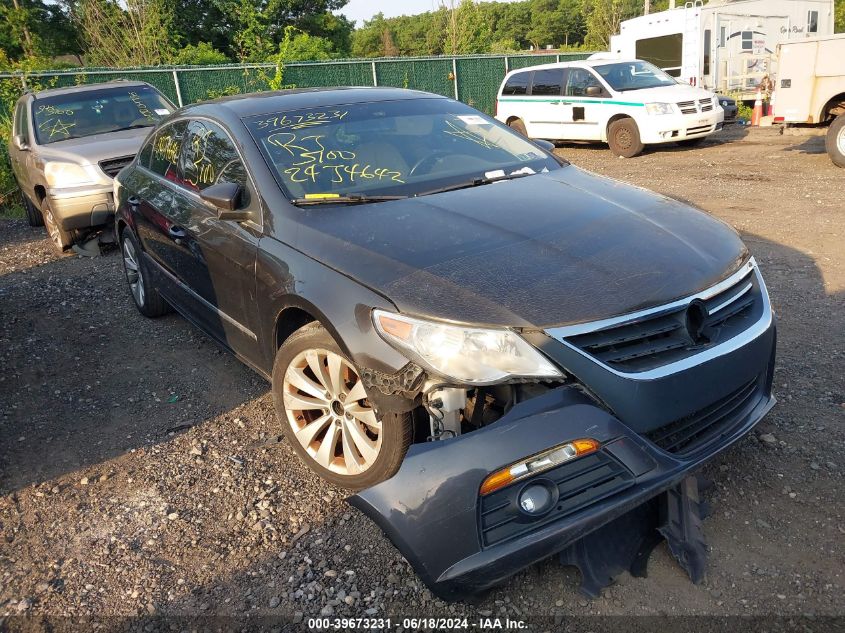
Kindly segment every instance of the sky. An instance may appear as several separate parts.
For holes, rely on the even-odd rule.
[[[348,4],[338,12],[349,18],[356,21],[358,26],[362,25],[364,20],[369,20],[372,16],[381,11],[387,17],[395,17],[401,15],[411,15],[434,10],[441,4],[441,0],[349,0]]]

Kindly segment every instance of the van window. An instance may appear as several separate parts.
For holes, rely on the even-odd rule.
[[[808,10],[807,31],[809,33],[818,33],[818,10]]]
[[[742,50],[753,50],[753,31],[742,31],[741,36],[741,46]]]
[[[550,95],[559,96],[562,94],[563,80],[563,69],[550,69],[546,70],[535,71],[533,75],[531,93],[534,96]]]
[[[719,47],[726,47],[727,37],[727,26],[720,26]]]
[[[581,68],[570,68],[568,75],[565,96],[579,97],[586,96],[586,91],[588,87],[594,86],[601,87],[599,80],[588,70]]]
[[[515,73],[508,79],[502,92],[503,95],[527,95],[528,83],[530,74],[529,72]]]
[[[709,75],[710,73],[711,43],[711,30],[707,29],[704,32],[704,43],[703,66],[703,75]]]
[[[671,75],[676,77],[680,76],[682,63],[683,49],[683,34],[674,34],[642,39],[637,41],[635,47],[635,55],[637,59],[648,61]]]

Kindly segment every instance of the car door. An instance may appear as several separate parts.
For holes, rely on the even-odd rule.
[[[179,159],[180,183],[175,192],[170,233],[179,249],[177,277],[189,290],[189,310],[193,318],[218,339],[247,360],[258,363],[257,334],[258,329],[255,290],[255,266],[258,242],[261,236],[261,214],[260,201],[243,161],[230,136],[218,123],[204,119],[192,119],[188,124]],[[222,182],[233,182],[241,186],[241,210],[252,211],[253,220],[244,222],[218,219],[218,209],[201,198],[202,190]]]
[[[179,236],[173,216],[174,191],[181,179],[178,162],[187,123],[185,119],[162,127],[143,146],[138,159],[138,169],[126,186],[135,193],[126,200],[135,218],[137,233],[143,249],[156,265],[153,270],[169,298],[178,302],[178,286],[173,284],[179,267],[180,247],[177,241]]]
[[[596,76],[589,69],[572,66],[567,74],[562,108],[564,115],[564,121],[563,126],[565,138],[576,140],[601,140],[601,122],[607,119],[603,111],[608,107],[604,102],[611,96]]]
[[[525,121],[529,136],[533,138],[556,139],[566,138],[561,135],[563,131],[564,114],[562,110],[564,78],[565,73],[563,68],[550,68],[533,71],[530,92],[528,99],[531,108],[531,113]]]

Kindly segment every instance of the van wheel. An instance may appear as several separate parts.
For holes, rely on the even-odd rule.
[[[44,226],[44,220],[41,212],[29,199],[22,191],[20,196],[22,197],[28,223],[32,227]]]
[[[358,370],[343,352],[326,329],[314,322],[301,328],[287,339],[276,354],[272,376],[272,394],[279,422],[291,446],[304,463],[324,479],[343,488],[358,490],[372,486],[392,476],[399,468],[412,439],[410,414],[378,413],[370,400]]]
[[[845,168],[845,115],[839,115],[829,127],[826,137],[826,149],[832,161],[836,166]]]
[[[523,121],[518,118],[510,121],[508,124],[509,127],[523,136],[528,137],[527,131]]]
[[[48,235],[55,249],[61,253],[72,245],[73,241],[73,234],[61,227],[51,208],[49,200],[46,197],[41,204],[41,212]]]
[[[644,145],[641,141],[637,125],[633,119],[625,117],[612,122],[608,129],[608,143],[612,152],[618,156],[629,158],[636,156],[642,152]]]

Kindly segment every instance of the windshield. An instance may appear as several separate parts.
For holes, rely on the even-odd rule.
[[[669,86],[677,85],[676,80],[663,71],[648,62],[640,61],[634,61],[595,66],[594,68],[601,76],[614,90],[619,92]]]
[[[33,121],[38,143],[42,145],[73,138],[77,138],[139,127],[152,127],[175,108],[160,93],[150,86],[128,86],[83,91],[39,98],[32,102]]]
[[[243,121],[261,149],[279,184],[290,199],[327,199],[346,196],[412,196],[430,193],[465,182],[486,181],[559,169],[562,165],[535,145],[496,121],[463,104],[445,99],[419,98],[397,101],[384,101],[288,111],[251,117]]]

